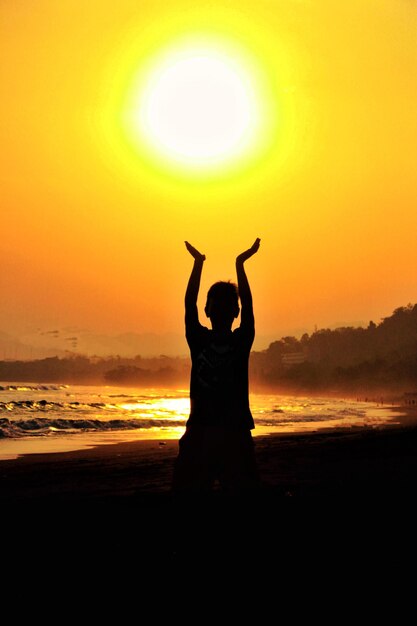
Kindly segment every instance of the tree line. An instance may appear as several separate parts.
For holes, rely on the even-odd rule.
[[[370,321],[367,327],[341,327],[333,330],[327,329],[318,330],[311,335],[305,334],[299,339],[292,337],[284,337],[270,344],[267,350],[253,354],[251,360],[251,377],[259,384],[290,389],[359,391],[363,389],[383,389],[399,391],[417,390],[417,303],[395,309],[392,315],[381,320],[379,324]]]
[[[393,314],[377,323],[370,321],[367,327],[346,327],[318,330],[310,335],[305,334],[300,338],[288,336],[272,342],[266,350],[252,352],[250,362],[250,377],[253,390],[269,388],[278,391],[345,391],[358,392],[362,390],[383,389],[394,391],[417,391],[417,304],[410,304],[394,310]],[[189,357],[170,357],[162,355],[152,358],[111,356],[106,358],[73,355],[65,358],[53,357],[29,361],[0,361],[0,380],[26,382],[56,382],[74,384],[138,385],[143,387],[188,385],[190,369]]]

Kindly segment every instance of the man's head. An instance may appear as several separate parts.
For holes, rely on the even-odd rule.
[[[207,300],[205,310],[207,317],[210,318],[213,328],[231,328],[234,319],[238,316],[240,311],[239,306],[239,298],[237,285],[231,282],[219,281],[212,285],[209,290],[207,296]]]

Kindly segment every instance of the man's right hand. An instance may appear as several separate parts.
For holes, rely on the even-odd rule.
[[[203,261],[206,259],[205,255],[200,253],[197,249],[192,246],[189,242],[185,241],[186,248],[196,261],[197,260]]]

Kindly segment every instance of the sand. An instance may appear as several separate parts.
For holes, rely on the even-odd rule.
[[[413,407],[392,407],[396,420],[378,428],[344,428],[304,433],[277,434],[254,437],[256,452],[262,483],[262,493],[275,498],[308,497],[353,497],[365,494],[387,494],[390,490],[399,493],[411,489],[417,476],[417,409]],[[118,437],[97,438],[80,449],[72,449],[78,444],[68,441],[69,450],[56,452],[49,442],[47,452],[26,454],[13,458],[0,460],[0,502],[28,503],[37,501],[66,503],[147,498],[162,499],[169,495],[173,464],[178,451],[177,439],[159,440],[136,439],[132,433],[122,434]]]
[[[30,551],[33,559],[46,557],[78,561],[86,551],[93,556],[96,567],[104,559],[122,564],[129,554],[151,566],[158,562],[169,568],[215,560],[255,558],[263,562],[273,554],[289,567],[295,557],[310,562],[312,558],[335,558],[334,546],[345,560],[358,555],[357,546],[380,555],[376,532],[384,534],[384,551],[394,559],[400,541],[407,536],[407,554],[414,548],[406,531],[414,527],[414,502],[417,492],[417,414],[415,409],[402,409],[400,423],[380,428],[255,437],[256,453],[263,486],[256,495],[245,499],[227,498],[218,493],[205,500],[179,503],[170,493],[172,470],[179,446],[176,440],[123,442],[75,451],[28,455],[0,462],[1,532],[13,554]]]
[[[351,497],[405,492],[417,485],[417,425],[387,427],[379,429],[344,430],[303,434],[270,435],[255,438],[256,454],[264,493],[277,498],[304,497]],[[178,450],[178,442],[174,440],[162,441],[137,440],[57,453],[23,455],[18,459],[0,461],[0,500],[17,503],[54,502],[67,503],[130,499],[165,497],[169,495],[173,464]]]

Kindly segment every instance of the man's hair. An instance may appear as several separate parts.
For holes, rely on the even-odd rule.
[[[238,288],[236,284],[229,281],[220,281],[213,284],[210,288],[207,294],[207,301],[206,306],[208,306],[210,300],[217,302],[221,302],[232,305],[238,307],[239,305],[239,299]]]

